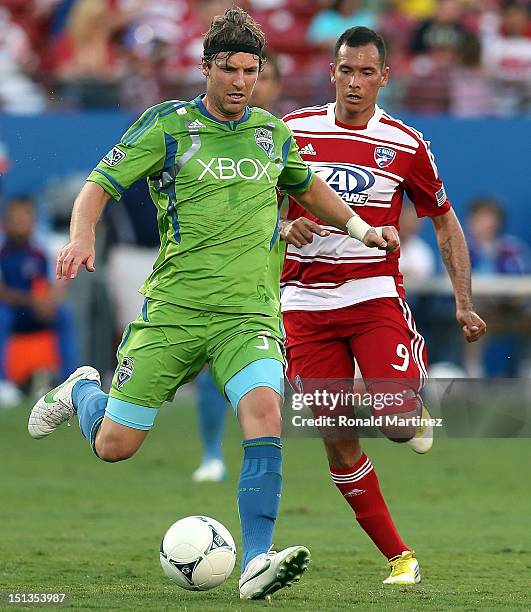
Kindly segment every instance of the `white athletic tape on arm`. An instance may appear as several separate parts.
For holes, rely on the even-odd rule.
[[[355,215],[350,218],[346,224],[346,228],[349,235],[350,236],[359,240],[359,241],[363,241],[364,237],[369,230],[373,228],[357,215]]]

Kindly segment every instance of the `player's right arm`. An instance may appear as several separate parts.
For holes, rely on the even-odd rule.
[[[312,243],[314,235],[325,237],[330,235],[330,231],[323,228],[315,222],[305,217],[301,217],[295,220],[286,219],[281,216],[280,223],[280,233],[281,239],[298,248]]]
[[[294,220],[288,218],[290,204],[288,195],[283,198],[279,196],[279,212],[280,220],[279,224],[280,234],[280,238],[289,244],[293,245],[298,248],[313,242],[313,236],[316,235],[323,237],[329,236],[331,233],[309,218],[303,217]]]
[[[170,103],[165,103],[148,109],[125,133],[118,144],[106,154],[87,178],[87,182],[76,199],[72,213],[70,231],[70,241],[61,251],[57,260],[56,273],[58,279],[76,277],[80,268],[84,265],[88,272],[94,272],[95,246],[95,227],[107,202],[110,197],[118,201],[126,189],[137,180],[159,172],[163,167],[166,154],[164,131],[161,125],[160,117],[161,111],[167,110]]]
[[[84,265],[88,272],[95,271],[94,263],[95,257],[95,227],[110,196],[98,183],[87,182],[80,192],[75,201],[71,217],[70,232],[70,241],[60,252],[57,260],[56,269],[57,279],[76,278],[80,266]]]

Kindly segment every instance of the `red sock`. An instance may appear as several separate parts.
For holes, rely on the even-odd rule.
[[[404,551],[409,549],[403,541],[395,527],[381,492],[377,476],[370,461],[363,453],[361,458],[352,468],[344,470],[330,469],[332,479],[348,503],[354,511],[358,522],[382,553],[389,559],[400,554]]]

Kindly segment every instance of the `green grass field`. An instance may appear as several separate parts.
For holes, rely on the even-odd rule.
[[[238,570],[226,584],[208,593],[181,591],[163,576],[158,559],[159,542],[169,524],[189,514],[208,514],[226,524],[240,545],[235,493],[241,455],[237,425],[230,419],[225,446],[230,475],[226,483],[194,486],[189,478],[199,459],[194,410],[189,407],[168,406],[158,417],[157,425],[138,455],[125,463],[109,465],[95,459],[75,424],[42,441],[31,440],[26,432],[27,411],[22,409],[0,413],[0,591],[68,592],[69,606],[76,609],[223,610],[447,610],[531,610],[530,440],[438,440],[431,453],[422,457],[384,440],[366,440],[365,449],[376,467],[385,496],[404,539],[417,551],[424,581],[412,588],[386,588],[380,583],[387,575],[385,561],[353,520],[351,511],[330,482],[319,439],[289,439],[285,441],[284,492],[274,542],[278,548],[301,543],[312,550],[312,565],[299,585],[276,594],[270,602],[240,602],[237,590]]]

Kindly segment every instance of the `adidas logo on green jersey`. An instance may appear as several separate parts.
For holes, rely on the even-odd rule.
[[[205,128],[206,126],[198,119],[195,120],[188,124],[188,128],[195,129]]]

